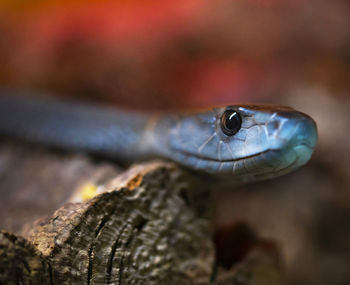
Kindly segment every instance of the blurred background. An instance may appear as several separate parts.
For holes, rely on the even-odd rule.
[[[285,104],[307,112],[317,120],[319,131],[319,145],[310,164],[298,172],[274,181],[243,187],[234,191],[222,189],[217,197],[219,215],[218,223],[224,225],[233,220],[249,221],[264,237],[278,239],[285,259],[286,274],[289,284],[350,284],[350,242],[350,133],[350,2],[345,0],[274,0],[218,1],[195,0],[159,1],[152,0],[106,1],[89,0],[81,1],[47,1],[0,0],[0,86],[45,91],[61,96],[74,97],[136,109],[163,110],[240,103],[264,103]]]

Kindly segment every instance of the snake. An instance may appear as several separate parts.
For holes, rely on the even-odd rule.
[[[65,100],[44,96],[18,96],[18,91],[0,91],[0,136],[17,138],[28,142],[66,150],[93,154],[119,161],[132,162],[154,158],[170,160],[188,169],[237,183],[249,182],[274,178],[298,169],[309,161],[317,143],[317,127],[315,121],[308,115],[289,107],[269,105],[231,105],[191,111],[165,111],[157,113],[141,112],[82,102]]]

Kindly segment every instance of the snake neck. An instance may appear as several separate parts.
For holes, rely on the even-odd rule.
[[[50,146],[63,149],[88,152],[93,154],[105,156],[116,160],[131,161],[142,158],[149,154],[148,144],[144,140],[146,128],[151,117],[149,115],[98,106],[73,102],[63,102],[56,99],[46,98],[26,98],[9,95],[0,97],[0,136],[13,137],[33,143]]]

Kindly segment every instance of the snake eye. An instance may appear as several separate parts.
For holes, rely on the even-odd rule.
[[[239,113],[231,109],[229,109],[224,112],[221,118],[221,128],[225,135],[230,136],[232,136],[238,132],[241,127],[242,121],[241,117]]]

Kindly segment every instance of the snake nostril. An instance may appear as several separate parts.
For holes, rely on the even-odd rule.
[[[275,120],[273,121],[272,121],[267,124],[267,128],[269,135],[271,135],[280,128],[280,122],[276,120]]]

